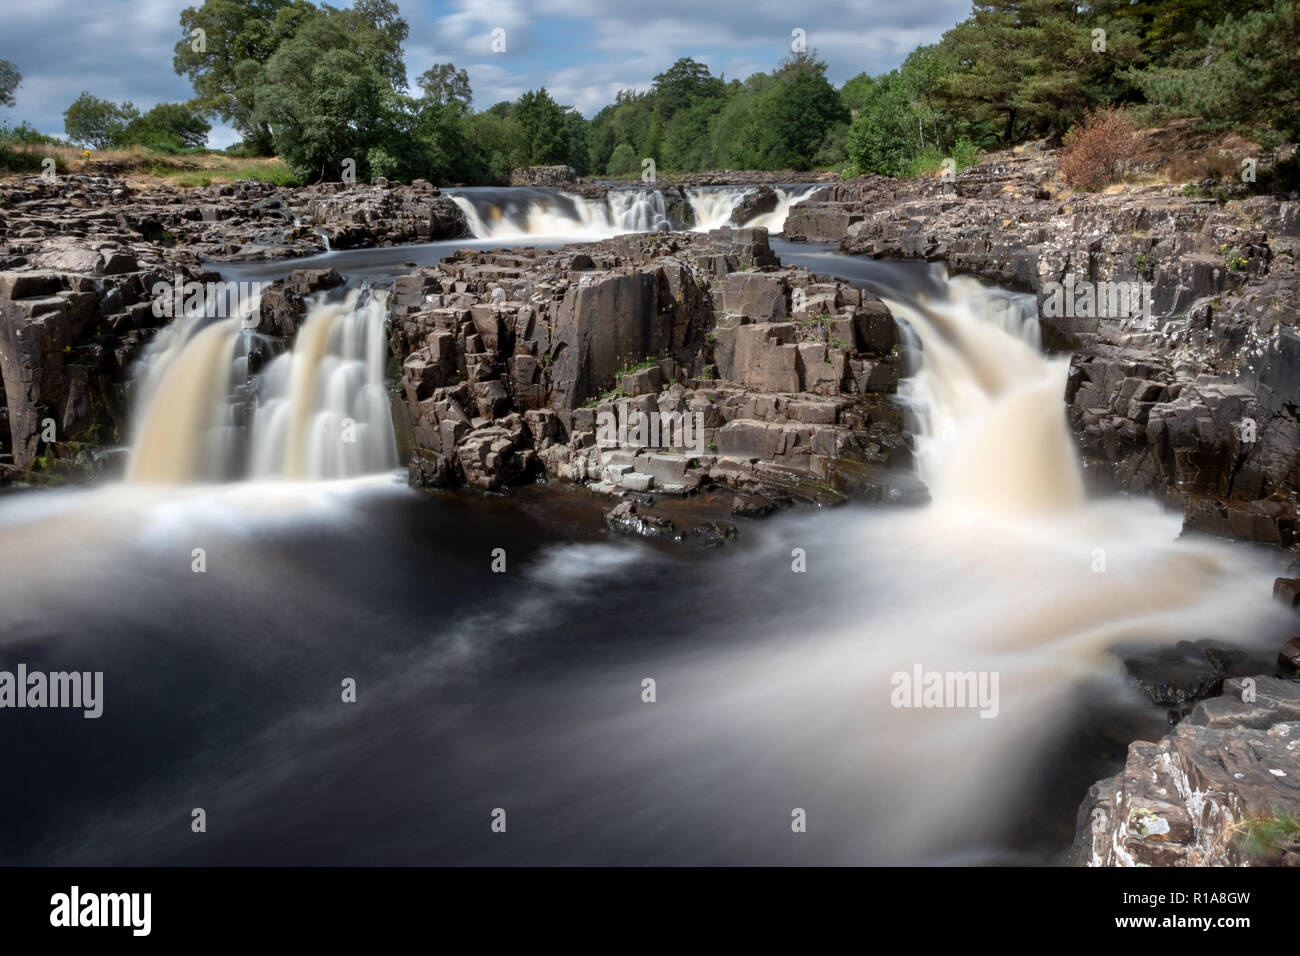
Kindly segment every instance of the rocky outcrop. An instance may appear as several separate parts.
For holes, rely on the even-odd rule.
[[[832,182],[836,178],[834,173],[822,170],[806,171],[783,170],[779,171],[757,170],[712,170],[695,173],[676,174],[658,177],[664,183],[682,186],[712,186],[778,184],[797,184],[819,182]]]
[[[511,174],[510,186],[531,186],[564,187],[578,182],[577,173],[571,165],[542,165],[514,169]]]
[[[320,253],[327,246],[345,248],[458,238],[469,234],[462,212],[451,199],[425,180],[403,185],[378,178],[374,184],[323,183],[305,187],[280,187],[254,180],[189,189],[156,184],[141,186],[103,177],[70,175],[48,180],[38,176],[19,177],[0,186],[0,241],[15,255],[40,253],[45,241],[58,237],[114,242],[124,247],[146,245],[163,251],[169,259],[196,265],[203,260],[277,259]]]
[[[1228,201],[1199,198],[1173,186],[1151,185],[1100,194],[1075,194],[1056,181],[1054,154],[1033,145],[993,156],[946,182],[940,178],[901,181],[872,176],[830,185],[790,210],[786,235],[840,243],[845,252],[877,256],[923,258],[1038,295],[1044,345],[1073,355],[1065,399],[1090,480],[1100,488],[1155,496],[1184,511],[1186,529],[1289,546],[1296,542],[1300,456],[1300,281],[1295,266],[1300,230],[1300,201],[1248,194],[1240,184],[1227,189]],[[1095,302],[1062,310],[1062,289],[1088,288]],[[1127,292],[1139,293],[1128,309]]]
[[[683,494],[715,483],[768,496],[832,503],[854,496],[910,502],[925,493],[907,473],[911,452],[902,430],[902,410],[888,398],[897,388],[897,330],[883,303],[849,285],[778,264],[762,228],[695,234],[631,235],[553,250],[465,251],[396,281],[390,330],[393,352],[403,363],[397,419],[410,455],[412,481],[430,486],[460,482],[489,491],[542,473],[612,492],[657,490]]]
[[[330,183],[293,192],[293,199],[306,208],[306,221],[328,236],[332,248],[341,249],[392,245],[413,242],[427,242],[465,237],[469,232],[462,210],[436,187],[424,180],[417,180],[409,186],[392,183],[381,177],[373,185]]]
[[[172,283],[178,273],[186,279],[202,279],[202,273],[172,264],[148,250],[124,248],[113,242],[89,242],[68,238],[42,243],[39,253],[1,256],[5,270],[0,272],[0,403],[5,409],[0,421],[0,480],[36,469],[43,473],[94,470],[94,447],[119,440],[122,429],[127,371],[155,329],[168,320],[155,313],[151,291],[158,282]]]
[[[84,474],[98,465],[97,448],[123,440],[128,369],[157,329],[177,315],[170,290],[219,280],[219,274],[202,267],[205,260],[289,257],[323,251],[326,235],[341,245],[380,245],[465,235],[464,217],[457,206],[426,181],[403,186],[379,180],[373,185],[326,184],[286,190],[255,181],[187,190],[155,185],[142,187],[96,176],[62,176],[52,179],[28,176],[0,185],[0,459],[0,481],[19,475]],[[330,270],[293,273],[265,291],[257,330],[282,339],[292,336],[305,313],[303,297],[342,283],[342,278]]]
[[[318,270],[296,270],[261,290],[258,306],[258,321],[253,330],[263,335],[289,339],[295,336],[308,310],[308,299],[315,295],[343,285],[346,280],[334,269]]]
[[[770,213],[775,210],[779,202],[779,195],[770,185],[762,184],[744,194],[740,199],[731,215],[731,221],[734,225],[742,226],[759,215]]]
[[[1157,743],[1138,741],[1131,743],[1123,772],[1092,785],[1080,808],[1072,861],[1077,866],[1189,866],[1300,865],[1300,683],[1259,676],[1226,680],[1223,695],[1200,703],[1172,732]]]

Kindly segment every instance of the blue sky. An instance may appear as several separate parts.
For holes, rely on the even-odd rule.
[[[969,12],[969,0],[856,0],[555,0],[399,0],[411,32],[405,48],[410,80],[434,63],[450,61],[468,70],[477,109],[544,85],[559,102],[575,106],[588,116],[612,100],[619,89],[647,89],[651,78],[680,57],[691,56],[731,79],[770,69],[790,50],[792,31],[799,28],[829,66],[829,77],[837,84],[862,71],[878,74],[894,67],[918,44],[932,42]],[[162,101],[187,100],[193,91],[171,68],[172,47],[180,36],[179,13],[191,0],[45,0],[39,3],[8,4],[3,15],[0,57],[16,63],[24,78],[13,109],[0,110],[0,119],[29,121],[45,132],[62,136],[62,112],[83,88],[113,101],[130,100],[144,110]],[[236,140],[234,131],[215,126],[210,145],[223,148]],[[492,30],[505,30],[505,52],[491,51]]]

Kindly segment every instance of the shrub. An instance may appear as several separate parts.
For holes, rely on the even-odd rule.
[[[1137,130],[1126,112],[1112,105],[1085,112],[1083,123],[1072,128],[1065,137],[1059,163],[1060,175],[1068,184],[1088,190],[1098,190],[1121,180],[1136,160],[1138,141]]]
[[[945,171],[945,161],[952,160],[952,172],[957,173],[979,162],[980,150],[969,138],[964,136],[957,139],[953,145],[943,149],[934,145],[928,145],[912,156],[906,163],[905,174],[912,177],[936,177]]]

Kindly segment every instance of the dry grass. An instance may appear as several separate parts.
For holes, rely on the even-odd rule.
[[[142,183],[164,182],[183,187],[195,187],[247,179],[257,179],[280,185],[295,185],[298,181],[292,170],[277,158],[251,158],[237,157],[218,152],[167,154],[152,152],[143,147],[90,151],[60,146],[15,144],[11,150],[40,159],[53,158],[60,173],[85,174],[119,177]]]

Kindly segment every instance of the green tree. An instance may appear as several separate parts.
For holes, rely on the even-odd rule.
[[[766,168],[809,169],[830,128],[849,119],[849,114],[837,92],[825,76],[826,65],[809,53],[789,57],[783,61],[776,74],[778,82],[764,98],[759,108],[758,121],[763,125],[763,163]]]
[[[668,69],[653,78],[652,95],[660,120],[665,123],[671,120],[678,112],[704,100],[720,98],[724,95],[725,86],[721,80],[712,76],[707,66],[688,57],[679,59]]]
[[[897,70],[877,78],[849,129],[846,148],[849,159],[862,172],[894,176],[903,175],[911,156],[923,148],[918,131],[920,124],[913,111],[905,80]]]
[[[639,164],[637,154],[629,144],[621,143],[614,149],[606,170],[606,175],[613,177],[626,177],[634,175],[639,171]]]
[[[179,17],[183,37],[174,47],[173,67],[177,73],[188,77],[196,93],[195,108],[222,117],[241,134],[252,151],[269,156],[274,147],[270,126],[256,118],[256,94],[264,79],[265,66],[285,41],[292,37],[300,25],[318,14],[317,8],[307,0],[206,0],[199,6],[185,8]]]
[[[856,75],[844,83],[840,90],[840,96],[846,108],[853,114],[861,111],[874,85],[874,80],[864,72]]]
[[[1120,0],[1078,4],[1072,0],[976,0],[971,17],[944,34],[938,52],[948,67],[936,90],[949,112],[963,116],[967,125],[994,128],[999,139],[1011,142],[1025,135],[1046,133],[1060,136],[1087,107],[1122,98],[1133,90],[1124,73],[1141,61],[1140,39],[1134,20],[1113,14]],[[1094,50],[1094,30],[1104,30],[1106,51]]]
[[[368,173],[367,158],[372,149],[391,147],[395,136],[410,126],[410,104],[393,89],[381,45],[377,63],[372,48],[351,32],[356,24],[325,10],[302,25],[291,39],[285,41],[267,63],[257,92],[253,122],[273,132],[277,153],[303,177],[337,178],[346,159],[354,160],[359,177]]]
[[[22,79],[21,74],[13,63],[7,60],[0,59],[0,106],[13,107],[16,103],[14,94]]]
[[[1278,0],[1271,9],[1227,16],[1219,25],[1200,27],[1201,45],[1196,66],[1187,68],[1161,67],[1131,74],[1133,79],[1155,106],[1170,113],[1201,116],[1214,126],[1236,126],[1273,139],[1279,135],[1294,139],[1300,135],[1300,73],[1296,68],[1296,51],[1300,46],[1300,11],[1294,3]]]
[[[567,162],[579,176],[586,176],[591,170],[589,134],[589,123],[576,111],[570,111],[564,114],[564,122],[567,138]]]
[[[465,112],[469,110],[472,100],[472,94],[467,72],[463,69],[458,69],[451,63],[436,64],[419,77],[417,84],[423,91],[426,98],[436,106],[455,105]]]
[[[557,104],[543,87],[536,91],[527,91],[520,97],[513,113],[522,137],[523,160],[522,165],[545,165],[565,162],[568,155],[568,140],[564,117],[565,108]]]
[[[177,151],[188,148],[198,148],[206,143],[212,125],[207,120],[184,104],[176,103],[161,103],[128,123],[117,138],[114,145],[141,145],[165,151]]]
[[[138,111],[129,103],[121,105],[94,96],[88,92],[83,91],[64,113],[64,130],[72,142],[97,149],[106,149],[119,143],[129,123],[138,119]]]

